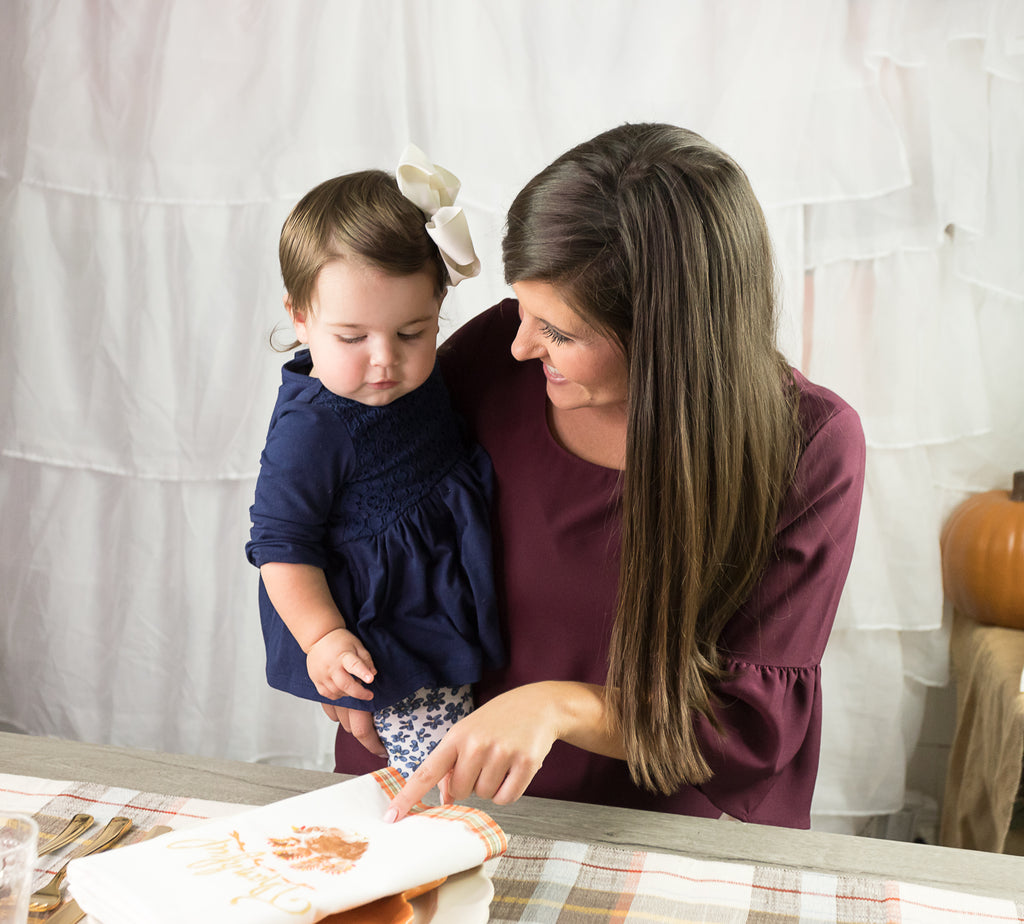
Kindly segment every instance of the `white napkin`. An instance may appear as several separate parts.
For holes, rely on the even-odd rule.
[[[484,812],[462,806],[418,807],[406,819],[390,825],[382,820],[391,798],[404,784],[400,773],[390,768],[326,788],[166,834],[157,839],[70,862],[68,873],[69,890],[87,914],[106,924],[210,924],[295,922],[301,924],[474,867],[507,849],[504,833]]]

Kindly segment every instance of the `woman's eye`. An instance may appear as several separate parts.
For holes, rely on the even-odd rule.
[[[570,342],[571,338],[565,335],[559,331],[546,324],[542,326],[542,334],[554,343],[559,345]]]

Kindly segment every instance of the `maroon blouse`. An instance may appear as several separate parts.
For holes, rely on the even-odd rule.
[[[793,485],[783,505],[776,533],[776,554],[751,598],[728,624],[719,644],[731,675],[718,689],[724,740],[702,719],[697,730],[714,778],[699,787],[686,786],[667,797],[634,786],[624,761],[605,758],[557,741],[526,794],[710,817],[722,814],[765,824],[806,827],[818,764],[821,716],[820,663],[852,557],[863,487],[865,448],[859,417],[841,398],[797,375],[804,446]],[[507,667],[487,674],[477,687],[478,703],[519,685],[549,679],[604,684],[618,578],[620,473],[579,459],[558,445],[547,427],[545,378],[537,361],[516,362],[509,349],[518,327],[518,303],[508,299],[465,324],[442,348],[442,368],[456,405],[491,458],[496,473],[496,577],[509,656]],[[339,728],[336,753],[338,772],[364,773],[382,764]]]

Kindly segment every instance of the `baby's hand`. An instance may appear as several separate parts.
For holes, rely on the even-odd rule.
[[[312,646],[307,655],[307,670],[317,690],[323,696],[333,700],[346,695],[361,700],[370,700],[374,695],[358,681],[369,683],[373,681],[376,671],[370,654],[354,634],[342,628],[331,631]]]

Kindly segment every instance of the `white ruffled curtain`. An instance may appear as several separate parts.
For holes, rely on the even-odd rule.
[[[505,210],[520,185],[565,148],[622,121],[666,120],[696,129],[732,153],[748,171],[772,224],[784,292],[783,345],[793,364],[846,397],[861,413],[869,445],[867,485],[857,553],[825,664],[825,738],[813,819],[816,827],[852,831],[863,817],[899,809],[927,689],[949,679],[937,539],[944,515],[969,492],[1003,486],[1024,462],[1024,6],[1013,0],[808,0],[741,2],[390,0],[245,0],[12,0],[0,6],[0,506],[0,720],[33,733],[200,754],[328,767],[332,729],[317,709],[266,688],[256,602],[256,574],[243,557],[250,503],[281,358],[268,347],[268,333],[283,317],[275,244],[282,220],[302,192],[328,176],[373,165],[391,168],[408,140],[457,173],[485,272],[446,300],[446,332],[503,296],[499,241]]]

